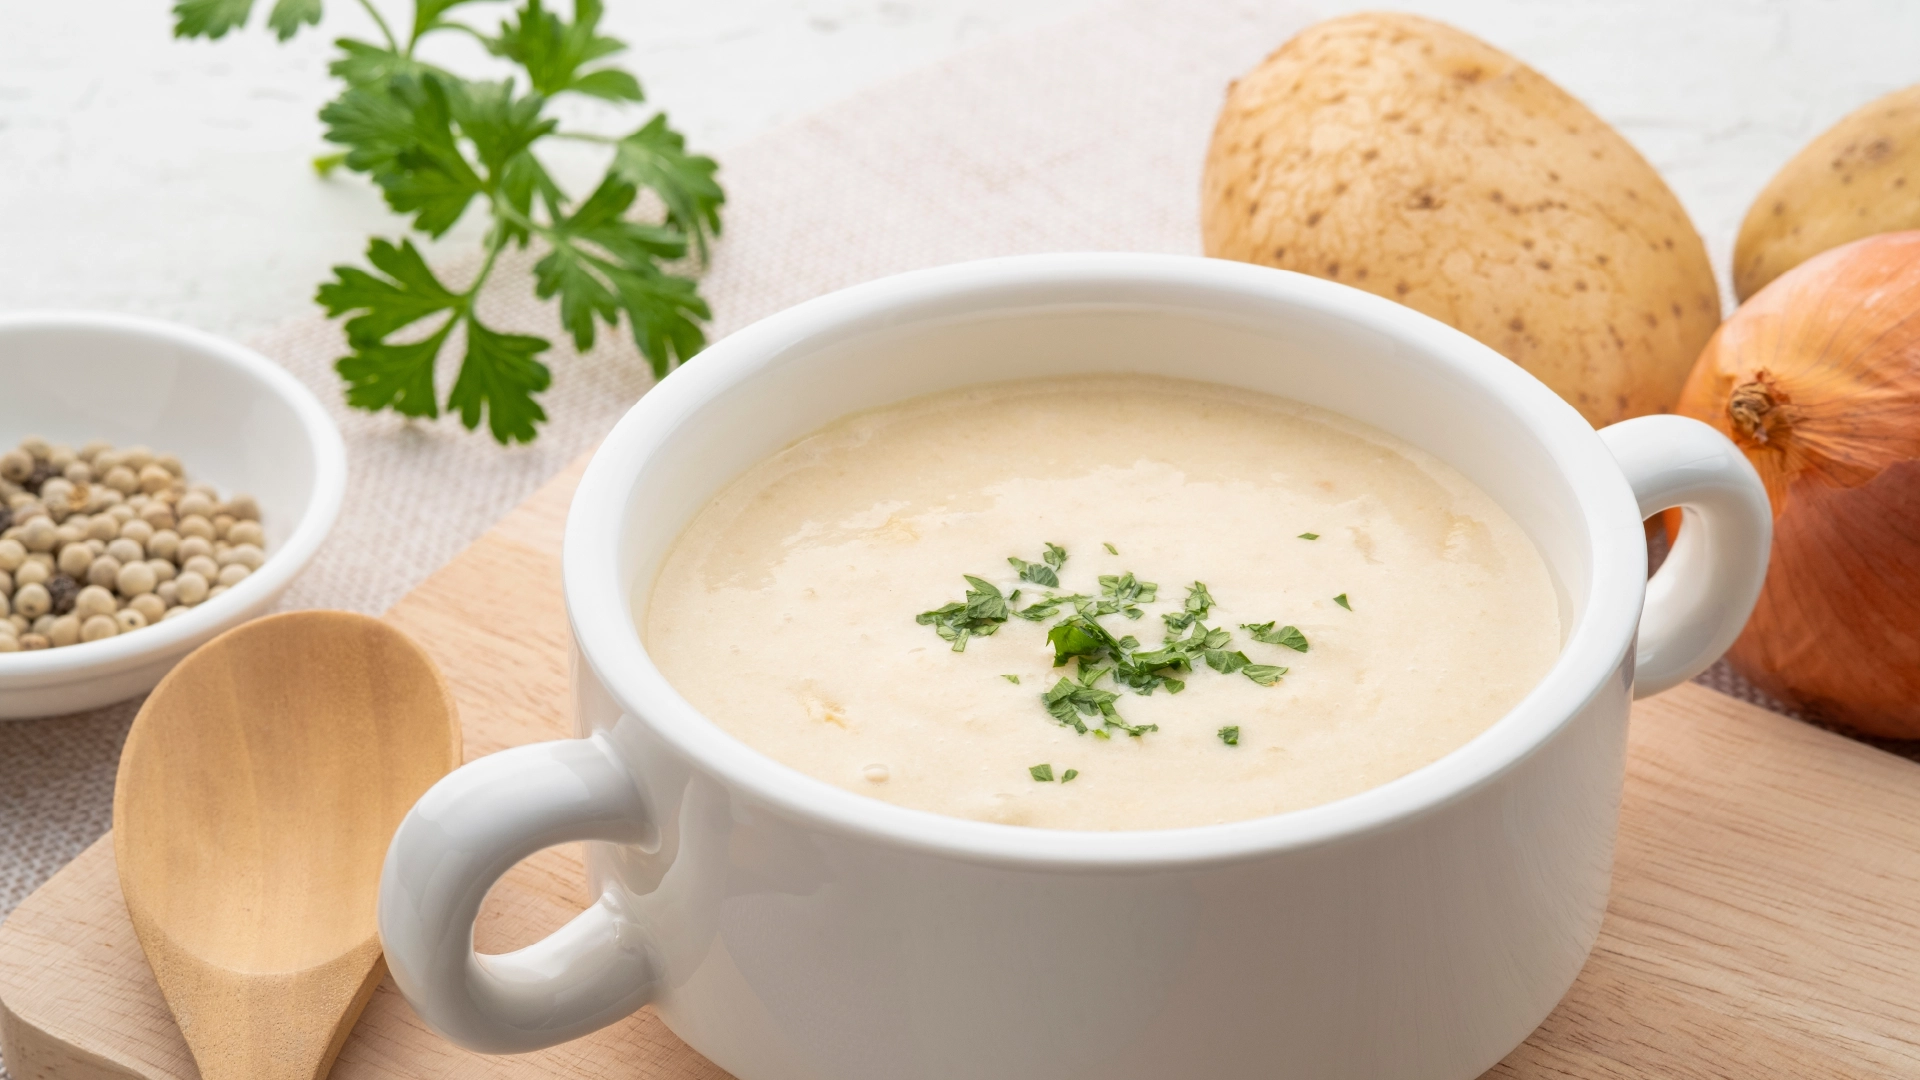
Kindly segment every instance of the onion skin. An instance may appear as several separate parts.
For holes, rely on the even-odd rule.
[[[1886,738],[1920,739],[1920,230],[1873,236],[1820,254],[1779,277],[1742,306],[1713,336],[1684,386],[1677,411],[1711,424],[1741,447],[1766,483],[1776,528],[1767,580],[1753,616],[1727,657],[1740,674],[1786,703],[1825,721]]]

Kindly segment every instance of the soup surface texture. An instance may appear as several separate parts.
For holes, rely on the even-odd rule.
[[[1270,815],[1335,800],[1400,777],[1462,746],[1513,707],[1554,663],[1562,637],[1555,592],[1541,556],[1508,514],[1455,470],[1389,435],[1326,412],[1251,392],[1140,375],[1002,383],[943,393],[843,418],[758,464],[719,493],[676,540],[649,592],[636,595],[637,626],[654,661],[679,692],[723,729],[782,763],[853,792],[940,814],[1025,826],[1090,830],[1177,828]]]

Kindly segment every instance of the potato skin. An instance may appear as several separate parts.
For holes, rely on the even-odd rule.
[[[1460,329],[1521,365],[1567,399],[1595,426],[1671,408],[1695,359],[1720,321],[1719,291],[1703,245],[1676,197],[1626,141],[1571,96],[1515,59],[1450,26],[1406,15],[1374,13],[1332,19],[1302,31],[1231,87],[1214,133],[1204,173],[1202,224],[1206,254],[1310,273],[1394,299]]]
[[[1757,197],[1743,221],[1735,247],[1733,273],[1736,296],[1743,302],[1778,276],[1816,254],[1870,235],[1920,228],[1920,84],[1884,96],[1851,113],[1806,146],[1784,165]]]

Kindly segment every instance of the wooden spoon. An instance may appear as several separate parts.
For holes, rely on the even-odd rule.
[[[416,644],[377,618],[317,610],[268,617],[227,632],[188,656],[153,691],[134,721],[120,759],[113,814],[115,855],[130,920],[204,1080],[314,1080],[326,1074],[384,972],[375,918],[378,881],[389,840],[405,813],[433,782],[460,763],[461,741],[455,705],[436,667]]]

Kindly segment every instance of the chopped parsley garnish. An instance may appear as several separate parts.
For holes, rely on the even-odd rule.
[[[1028,770],[1033,780],[1039,782],[1051,782],[1055,780],[1050,763],[1044,763],[1032,766]]]
[[[1060,781],[1063,784],[1072,780],[1079,775],[1078,769],[1068,768],[1062,775]]]
[[[1007,561],[1013,566],[1020,580],[1056,589],[1060,585],[1057,573],[1062,567],[1067,557],[1065,549],[1049,542],[1045,544],[1045,551],[1041,562],[1034,563],[1010,556]]]
[[[963,653],[968,639],[973,636],[992,636],[1009,617],[1010,611],[1005,598],[992,583],[971,575],[962,575],[970,586],[963,602],[953,602],[915,616],[920,625],[932,625],[942,639],[952,642],[953,651]]]
[[[1103,546],[1109,554],[1118,555],[1117,549],[1111,542],[1104,542]]]
[[[1343,593],[1334,597],[1333,601],[1341,607],[1350,611],[1352,610],[1347,594]]]
[[[1274,631],[1274,621],[1261,624],[1241,624],[1241,629],[1248,631],[1254,640],[1264,643],[1283,646],[1302,653],[1309,652],[1309,642],[1302,632],[1290,624]]]
[[[1242,673],[1249,679],[1262,686],[1272,686],[1288,673],[1289,669],[1283,666],[1267,665],[1248,665],[1242,669]]]
[[[1316,540],[1319,538],[1319,534],[1311,532],[1304,532],[1300,534],[1299,533],[1297,538],[1308,540]]]
[[[1212,606],[1217,603],[1208,591],[1204,583],[1195,581],[1190,587],[1181,612],[1163,614],[1163,620],[1170,630],[1181,630],[1197,620],[1207,617]]]
[[[1225,726],[1218,729],[1216,734],[1226,746],[1238,746],[1240,730],[1238,726]]]
[[[1044,708],[1058,724],[1106,740],[1116,731],[1135,738],[1159,730],[1157,724],[1131,725],[1118,714],[1117,704],[1124,691],[1146,697],[1161,689],[1174,694],[1182,692],[1193,673],[1203,666],[1221,674],[1241,673],[1260,686],[1272,686],[1289,672],[1285,666],[1254,663],[1244,651],[1232,648],[1232,631],[1203,623],[1218,602],[1203,582],[1193,581],[1178,611],[1162,614],[1167,631],[1159,647],[1145,650],[1133,635],[1114,636],[1098,619],[1116,613],[1137,621],[1145,615],[1141,606],[1157,602],[1159,586],[1129,573],[1098,576],[1099,595],[1047,592],[1024,609],[1012,606],[1023,591],[1016,588],[1004,596],[994,584],[976,576],[963,575],[969,586],[964,599],[918,615],[915,621],[932,627],[960,653],[971,637],[993,635],[1011,616],[1035,622],[1059,618],[1046,632],[1056,668],[1074,665],[1072,677],[1061,677],[1039,697]],[[1022,580],[1054,590],[1068,555],[1063,547],[1047,542],[1040,562],[1007,558]],[[1307,652],[1307,640],[1296,627],[1267,624],[1240,624],[1257,641]],[[1031,768],[1036,780],[1053,780],[1050,764]],[[1000,677],[1019,686],[1020,676],[1006,673]],[[1097,685],[1110,677],[1111,690]],[[1347,606],[1344,593],[1335,601]],[[1078,774],[1068,769],[1067,780]]]

